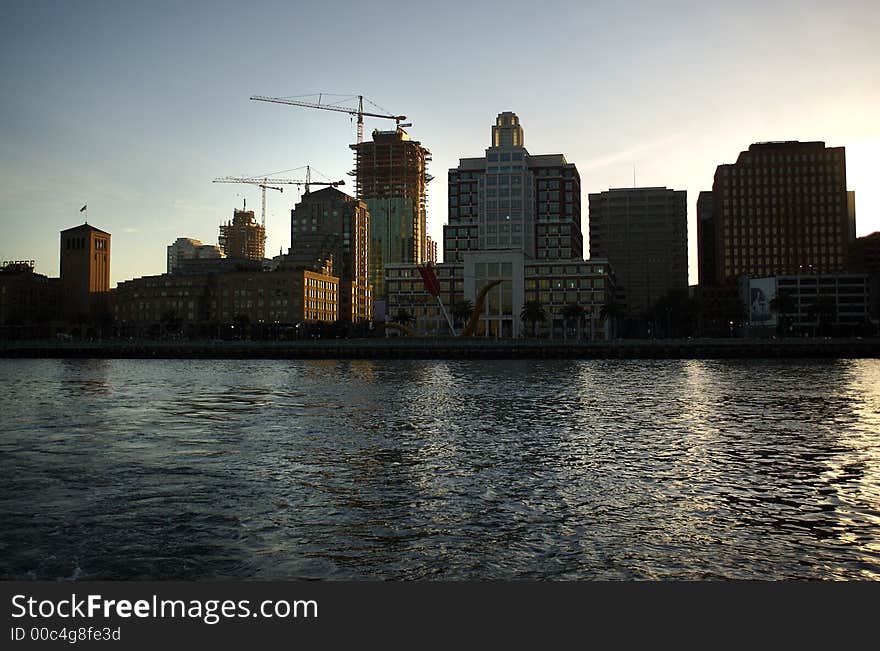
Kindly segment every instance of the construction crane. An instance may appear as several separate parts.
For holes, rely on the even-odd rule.
[[[308,102],[290,99],[269,97],[257,95],[254,95],[249,98],[253,100],[269,102],[348,113],[348,115],[357,115],[357,144],[363,143],[363,117],[365,116],[395,120],[397,127],[406,126],[412,126],[411,123],[400,124],[406,120],[406,116],[367,112],[363,110],[364,97],[358,94],[358,107],[357,109],[335,105],[323,104],[321,102],[322,95],[319,95],[319,102]]]
[[[261,188],[262,200],[262,226],[265,233],[266,221],[266,189],[276,190],[283,193],[283,188],[276,186],[281,185],[290,185],[305,186],[305,194],[308,194],[312,185],[321,185],[335,187],[345,184],[344,180],[336,181],[312,181],[311,176],[310,167],[306,166],[306,180],[280,178],[258,177],[234,177],[230,176],[217,178],[212,181],[215,183],[243,183],[257,186]]]

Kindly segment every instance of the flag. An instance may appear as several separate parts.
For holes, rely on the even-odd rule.
[[[84,205],[80,210],[80,212],[82,212],[86,210],[87,206],[88,205]]]

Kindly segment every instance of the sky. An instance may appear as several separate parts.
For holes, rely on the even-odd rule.
[[[687,191],[690,282],[696,284],[696,201],[699,190],[710,190],[716,165],[733,162],[751,143],[774,140],[818,140],[847,149],[847,188],[856,192],[857,236],[880,230],[880,46],[880,4],[876,0],[827,2],[568,1],[398,2],[297,2],[77,1],[5,0],[0,32],[0,260],[35,259],[37,273],[59,275],[59,231],[83,223],[82,205],[89,223],[112,234],[111,283],[166,271],[166,247],[181,236],[216,244],[219,228],[244,201],[259,214],[260,190],[248,185],[211,183],[215,177],[277,173],[299,179],[309,164],[316,179],[345,180],[350,194],[356,124],[348,114],[252,101],[250,95],[289,97],[317,94],[363,95],[392,114],[405,114],[413,125],[407,132],[431,151],[427,232],[441,243],[447,208],[446,174],[463,157],[484,156],[495,116],[504,110],[518,113],[530,154],[563,153],[580,171],[585,252],[588,247],[588,194],[622,186],[661,186]],[[283,193],[267,192],[267,257],[289,247],[289,215],[302,190],[286,185]],[[365,133],[394,126],[390,120],[365,118]]]

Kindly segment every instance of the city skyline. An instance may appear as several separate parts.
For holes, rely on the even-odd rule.
[[[717,165],[731,163],[753,143],[771,140],[818,140],[847,149],[847,189],[856,191],[856,236],[880,230],[880,192],[872,171],[880,154],[879,93],[872,81],[880,72],[871,37],[880,25],[880,9],[871,3],[747,3],[733,10],[682,3],[663,10],[645,4],[555,3],[536,14],[520,3],[409,8],[401,15],[393,5],[378,3],[371,15],[355,14],[356,5],[329,2],[329,9],[268,2],[255,9],[220,3],[118,8],[108,3],[12,3],[4,28],[0,69],[9,89],[0,108],[4,152],[0,158],[3,238],[0,259],[36,259],[38,272],[53,277],[59,273],[57,232],[82,223],[81,205],[88,204],[88,223],[115,235],[111,283],[164,272],[167,246],[181,236],[216,244],[219,225],[246,199],[249,209],[259,210],[258,187],[213,185],[212,178],[233,174],[258,175],[310,165],[331,179],[343,178],[354,166],[355,125],[346,115],[251,102],[250,94],[289,96],[327,91],[361,93],[414,123],[408,133],[433,152],[428,189],[428,235],[440,242],[447,219],[446,173],[462,158],[484,156],[490,121],[501,111],[515,111],[528,131],[530,151],[564,154],[580,170],[583,206],[589,193],[628,187],[666,186],[688,192],[689,284],[697,283],[696,201],[700,190],[710,190]],[[267,257],[289,246],[290,210],[302,194],[291,190],[267,196]],[[388,122],[366,119],[365,137]],[[510,48],[494,48],[491,38],[506,40]],[[590,232],[586,210],[581,229]],[[503,20],[504,33],[490,31]]]

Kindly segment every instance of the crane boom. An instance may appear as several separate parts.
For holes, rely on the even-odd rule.
[[[249,98],[253,100],[277,103],[296,106],[334,111],[346,113],[357,116],[358,141],[359,145],[363,140],[363,116],[390,119],[395,120],[397,127],[406,120],[406,116],[402,115],[398,115],[382,114],[363,111],[363,96],[358,96],[358,107],[357,109],[304,101],[270,97],[257,95],[254,95]]]
[[[234,177],[232,176],[220,177],[213,180],[214,183],[242,183],[255,185],[261,188],[262,200],[262,226],[265,233],[266,221],[266,189],[276,190],[283,193],[283,188],[275,186],[284,184],[304,186],[308,194],[310,185],[323,185],[335,187],[345,184],[344,180],[336,181],[311,181],[310,169],[307,167],[306,180],[260,177]]]

